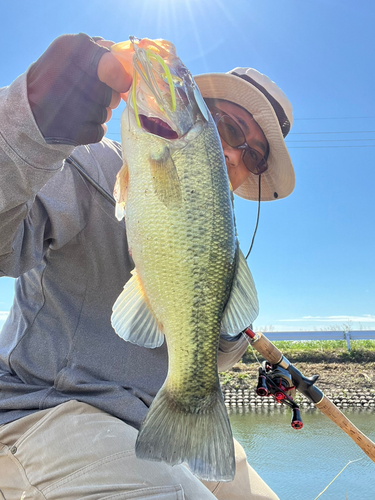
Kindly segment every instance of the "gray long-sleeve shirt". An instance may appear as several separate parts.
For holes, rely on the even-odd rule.
[[[46,144],[36,124],[27,99],[26,75],[22,75],[8,87],[0,90],[0,276],[17,277],[15,298],[10,314],[0,334],[0,425],[34,412],[73,399],[88,403],[112,414],[138,428],[167,374],[167,350],[165,342],[160,348],[148,349],[125,342],[115,334],[110,322],[112,306],[129,277],[132,265],[128,252],[125,225],[115,219],[113,206],[71,166],[63,161],[70,153],[108,193],[112,193],[116,175],[122,164],[120,144],[104,139],[97,144],[73,148],[69,146]],[[242,355],[247,345],[244,338],[234,343],[221,339],[219,351],[219,370],[229,369]]]

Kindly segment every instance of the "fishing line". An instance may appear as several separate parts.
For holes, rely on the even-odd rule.
[[[259,175],[258,194],[258,208],[257,215],[256,224],[253,235],[249,250],[245,258],[247,259],[252,249],[254,241],[258,226],[259,222],[260,211],[261,197],[261,175]]]
[[[246,338],[246,340],[251,348],[253,354],[255,358],[259,365],[260,366],[262,366],[261,362],[260,362],[258,357],[257,356],[256,352],[254,348],[249,340],[248,336],[243,332],[242,331],[242,335]]]
[[[335,477],[326,487],[314,500],[317,500],[328,488],[339,476],[346,468],[346,467],[352,463],[362,460],[364,459],[362,458],[359,459],[351,461],[348,462],[344,467]]]

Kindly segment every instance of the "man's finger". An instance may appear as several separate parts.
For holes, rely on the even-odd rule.
[[[132,78],[125,70],[121,64],[112,53],[108,52],[101,57],[99,62],[97,72],[99,80],[106,84],[110,87],[116,91],[120,93],[127,92],[130,87],[132,82]]]
[[[110,47],[113,45],[114,45],[115,42],[107,40],[101,39],[97,39],[100,37],[92,37],[97,44],[101,46],[109,48]]]
[[[115,109],[119,104],[121,100],[121,97],[119,93],[113,90],[112,93],[112,95],[110,103],[108,107],[112,109]]]
[[[105,122],[108,122],[112,116],[112,110],[110,108],[106,108],[107,110],[107,116]]]

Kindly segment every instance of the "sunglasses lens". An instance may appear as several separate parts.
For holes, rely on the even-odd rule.
[[[266,159],[257,151],[249,147],[246,143],[246,138],[242,130],[236,122],[232,118],[227,115],[221,115],[217,113],[218,120],[215,120],[220,137],[230,146],[233,148],[243,147],[243,154],[242,159],[247,169],[252,173],[256,175],[259,175],[263,173],[268,169],[268,165]]]
[[[240,127],[227,115],[223,115],[218,122],[217,125],[218,130],[221,137],[228,145],[235,148],[245,143],[246,141],[245,137]]]
[[[256,151],[250,148],[247,148],[244,153],[242,159],[244,163],[246,168],[252,173],[256,175],[260,175],[266,171],[268,167],[267,161]]]

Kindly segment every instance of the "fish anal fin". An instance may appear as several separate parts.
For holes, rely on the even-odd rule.
[[[111,318],[112,325],[116,333],[125,340],[144,347],[153,348],[161,346],[164,340],[164,335],[148,303],[147,298],[137,272],[134,269],[133,275],[125,285],[123,290],[113,306],[113,312]]]
[[[237,254],[237,263],[230,296],[224,311],[220,332],[232,336],[236,336],[251,324],[257,317],[259,310],[258,298],[253,278],[244,256],[238,247]]]
[[[171,156],[170,151],[168,147],[164,147],[160,154],[154,154],[150,156],[150,163],[154,189],[156,194],[161,202],[168,207],[172,205],[180,205],[182,198],[180,182],[176,167]]]
[[[114,192],[113,194],[116,201],[115,215],[118,220],[120,220],[124,217],[127,198],[128,183],[129,179],[129,175],[128,166],[124,160],[123,166],[117,174],[114,188]]]

